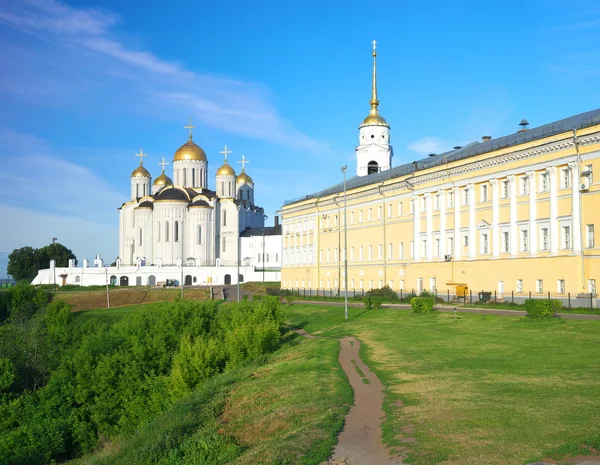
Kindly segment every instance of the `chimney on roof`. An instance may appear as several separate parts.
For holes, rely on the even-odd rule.
[[[522,132],[528,129],[529,123],[526,119],[522,119],[522,120],[519,124],[520,127],[521,125],[521,129],[517,132]]]
[[[491,140],[492,138],[492,136],[489,136],[485,135],[487,136],[482,136],[482,140],[483,142],[487,142]]]
[[[458,150],[462,148],[462,146],[454,146],[454,148],[453,146],[454,150]]]

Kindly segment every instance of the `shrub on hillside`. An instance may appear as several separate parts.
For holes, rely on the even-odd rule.
[[[527,312],[529,317],[536,318],[545,318],[554,317],[556,313],[562,310],[563,306],[561,300],[549,299],[526,299],[524,303],[525,305],[525,309]]]
[[[434,300],[430,297],[413,297],[411,300],[411,305],[414,313],[428,313],[432,311],[434,304]]]
[[[371,296],[365,295],[364,299],[363,297],[364,308],[367,310],[371,310],[373,306],[373,299]]]
[[[373,297],[372,300],[372,306],[374,310],[380,309],[382,305],[384,300],[383,297]]]

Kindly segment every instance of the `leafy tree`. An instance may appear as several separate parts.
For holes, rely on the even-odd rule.
[[[56,267],[67,267],[70,259],[74,259],[77,265],[77,260],[72,250],[59,243],[54,243],[38,249],[27,246],[14,250],[9,256],[9,260],[7,268],[7,273],[12,276],[16,281],[25,280],[31,282],[37,274],[38,270],[49,268],[51,259],[56,260]]]
[[[38,264],[36,252],[36,249],[28,246],[13,250],[13,252],[9,254],[9,259],[7,267],[7,273],[12,276],[17,281],[26,280],[30,282],[34,279],[38,271]]]

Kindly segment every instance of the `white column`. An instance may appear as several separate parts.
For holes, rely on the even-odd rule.
[[[439,249],[440,256],[440,260],[444,260],[446,253],[446,206],[445,191],[438,191],[439,199],[440,223],[440,251]]]
[[[492,253],[493,257],[498,257],[500,250],[500,234],[498,225],[499,219],[498,180],[494,178],[490,180],[490,182],[492,189],[492,226],[491,224]]]
[[[572,224],[571,228],[572,232],[572,239],[573,253],[580,252],[582,247],[581,240],[581,228],[580,205],[581,200],[579,186],[580,181],[579,166],[579,162],[572,162],[568,164],[571,176],[572,200]]]
[[[475,207],[475,189],[473,184],[469,184],[467,187],[468,191],[469,209],[469,255],[472,260],[476,257],[476,230]]]
[[[557,218],[557,193],[556,170],[555,166],[547,168],[548,179],[550,190],[550,253],[555,255],[558,251],[559,245],[559,233]]]
[[[454,205],[454,255],[453,259],[459,259],[461,255],[462,242],[460,241],[462,240],[460,232],[460,191],[458,187],[453,187]]]
[[[418,203],[419,198],[416,194],[412,197],[413,207],[413,253],[414,261],[418,261],[420,258],[420,224],[419,201]]]
[[[517,255],[518,249],[518,241],[517,218],[517,197],[516,180],[514,175],[510,175],[507,177],[509,184],[510,206],[510,249],[513,256]]]
[[[433,255],[433,249],[432,226],[432,217],[433,213],[432,204],[432,193],[427,193],[423,196],[425,197],[426,219],[426,256],[427,260],[431,260]]]
[[[535,171],[528,171],[526,174],[529,197],[529,250],[531,255],[537,253],[537,242],[538,234],[536,221],[537,217],[536,208],[536,178]]]

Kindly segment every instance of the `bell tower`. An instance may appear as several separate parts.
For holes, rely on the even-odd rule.
[[[377,54],[376,49],[377,42],[374,39],[372,52],[373,60],[372,97],[370,102],[371,108],[369,114],[359,127],[359,144],[356,149],[357,157],[357,175],[362,176],[387,170],[391,168],[391,160],[393,155],[393,151],[390,142],[390,126],[386,121],[379,113],[378,108],[379,102],[377,98],[376,59]]]

